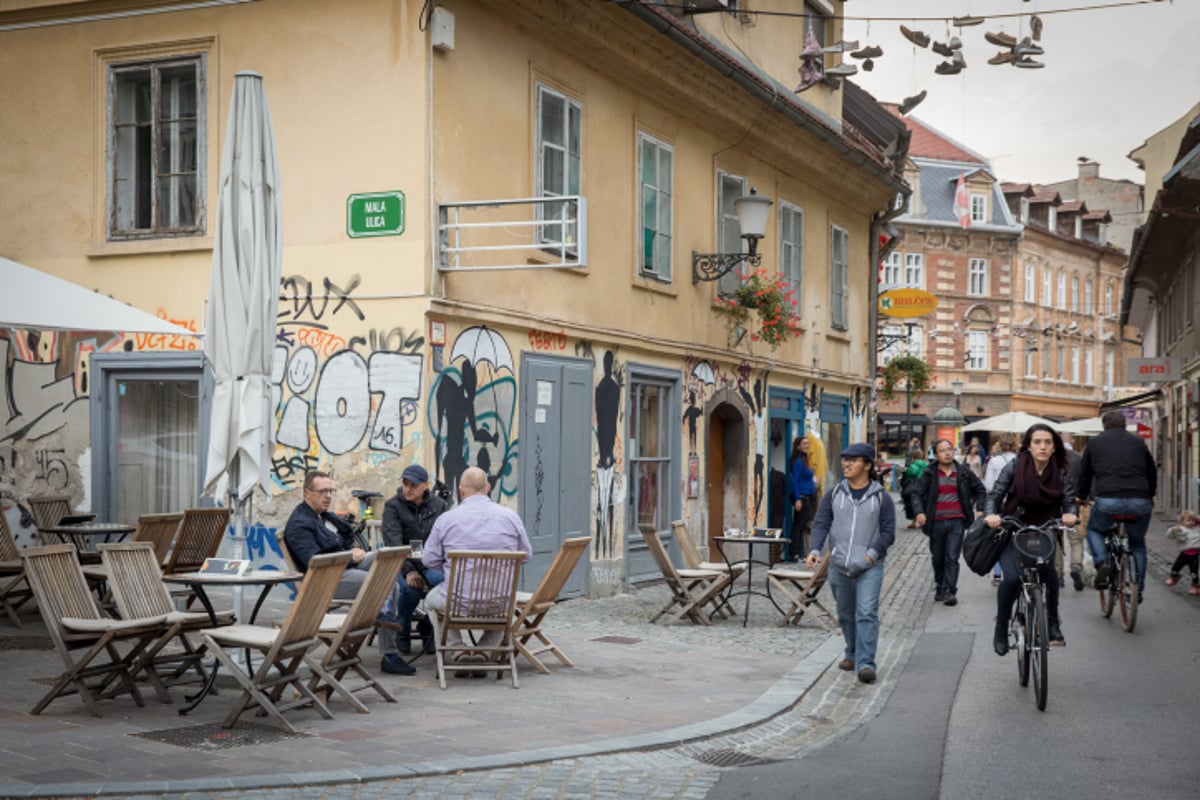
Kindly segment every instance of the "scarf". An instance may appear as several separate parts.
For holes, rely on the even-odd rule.
[[[1003,505],[1004,516],[1019,515],[1023,522],[1030,525],[1039,525],[1060,514],[1064,495],[1064,488],[1060,471],[1052,459],[1039,476],[1032,457],[1027,451],[1017,455],[1013,482]]]

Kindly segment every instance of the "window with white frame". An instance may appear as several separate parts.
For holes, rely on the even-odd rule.
[[[1049,379],[1052,352],[1047,342],[1042,347],[1042,367],[1041,376],[1043,380]]]
[[[1094,385],[1094,378],[1093,347],[1089,345],[1084,348],[1084,372],[1083,381],[1084,385],[1089,387]]]
[[[742,237],[735,202],[747,193],[747,183],[745,178],[736,175],[718,172],[717,223],[717,253],[737,253],[746,251],[746,242]],[[740,284],[739,270],[734,269],[718,280],[718,291],[722,296],[731,296]]]
[[[1115,385],[1114,381],[1115,375],[1115,370],[1114,353],[1110,348],[1105,354],[1105,388],[1111,388]]]
[[[539,197],[555,197],[579,195],[581,191],[581,167],[582,109],[580,103],[546,85],[538,83],[537,88],[537,167],[535,195]],[[540,242],[550,244],[575,241],[578,221],[576,207],[567,203],[547,203],[539,205],[539,222],[547,222],[539,228]]]
[[[1077,345],[1072,347],[1071,360],[1071,381],[1076,386],[1080,386],[1080,372],[1081,368],[1080,347]]]
[[[913,288],[920,289],[924,288],[924,258],[922,253],[906,253],[904,257],[905,259],[905,267],[904,284],[906,288]]]
[[[1026,341],[1025,362],[1025,377],[1030,378],[1036,377],[1035,366],[1035,362],[1036,352],[1034,343],[1031,341]]]
[[[903,270],[902,267],[903,256],[900,252],[893,251],[883,260],[882,288],[888,289],[902,287]]]
[[[108,238],[113,239],[144,238],[202,234],[205,229],[205,161],[206,55],[199,54],[146,62],[108,64],[107,76],[110,114],[107,139],[108,205]]]
[[[968,331],[968,346],[967,369],[972,370],[987,370],[989,335],[987,331]]]
[[[831,260],[830,276],[831,288],[831,301],[830,324],[834,329],[843,330],[848,329],[848,316],[849,250],[849,235],[846,229],[833,225],[831,229],[831,244],[830,248]]]
[[[1028,303],[1036,303],[1036,268],[1031,264],[1025,264],[1025,301]]]
[[[988,292],[988,260],[979,258],[971,258],[969,261],[968,278],[968,294],[975,296],[985,296]]]
[[[1057,365],[1056,378],[1061,381],[1065,378],[1066,358],[1066,345],[1062,343],[1057,345],[1057,351],[1056,355]]]
[[[1085,280],[1084,289],[1084,306],[1083,313],[1090,316],[1094,313],[1094,292],[1093,279],[1089,277]]]
[[[974,193],[970,195],[970,211],[972,223],[986,223],[987,199],[987,195]]]
[[[795,295],[796,304],[793,308],[793,313],[799,315],[802,304],[803,250],[803,213],[800,208],[782,200],[779,205],[779,234],[780,248],[779,263],[780,271],[790,283]]]
[[[1057,308],[1065,310],[1067,308],[1066,285],[1066,271],[1060,270],[1058,274],[1057,287]]]
[[[883,325],[882,330],[888,344],[880,353],[880,363],[885,365],[895,358],[904,355],[911,355],[922,358],[922,345],[924,334],[920,328],[915,326],[909,332],[904,326],[893,324]]]
[[[1071,295],[1070,297],[1071,311],[1078,313],[1080,310],[1080,283],[1078,275],[1073,275],[1071,278]]]
[[[1105,308],[1104,312],[1106,316],[1111,316],[1113,313],[1113,289],[1111,283],[1106,283],[1105,288],[1105,300],[1104,298]]]
[[[642,250],[639,269],[644,273],[663,281],[672,281],[672,265],[673,219],[672,215],[673,179],[673,149],[665,143],[645,134],[639,134],[640,225]]]
[[[1053,278],[1051,269],[1047,267],[1043,270],[1042,291],[1042,305],[1048,307],[1053,306],[1052,286]]]

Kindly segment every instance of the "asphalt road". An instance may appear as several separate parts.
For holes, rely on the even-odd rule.
[[[996,594],[988,579],[963,573],[958,607],[935,606],[912,654],[881,712],[803,758],[725,771],[706,799],[819,797],[932,799],[1007,798],[1145,797],[1166,800],[1200,797],[1195,755],[1200,733],[1200,603],[1186,595],[1186,584],[1167,590],[1159,564],[1147,577],[1146,597],[1134,634],[1121,629],[1118,610],[1112,620],[1101,617],[1095,591],[1063,589],[1061,611],[1067,647],[1050,649],[1049,703],[1045,712],[1037,711],[1032,689],[1018,684],[1015,655],[998,658],[991,649]]]

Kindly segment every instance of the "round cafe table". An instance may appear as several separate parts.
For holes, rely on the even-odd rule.
[[[136,530],[136,526],[128,523],[88,521],[41,527],[39,531],[59,537],[60,541],[74,544],[79,554],[81,563],[96,563],[99,559],[94,546],[100,541],[107,542],[120,542]]]
[[[740,578],[739,572],[734,569],[735,565],[743,564],[747,567],[742,573],[746,577],[745,588],[730,591],[725,598],[726,604],[735,597],[745,596],[745,603],[743,617],[743,627],[747,626],[751,595],[757,595],[768,598],[781,614],[787,613],[778,604],[769,591],[764,591],[755,587],[753,580],[754,564],[770,567],[770,546],[786,544],[786,540],[779,536],[758,535],[757,531],[773,529],[756,529],[756,536],[720,536],[713,539],[718,545],[718,549],[733,578],[732,587]],[[726,544],[747,545],[747,554],[745,558],[731,560],[726,548]],[[755,548],[768,547],[766,560],[755,557]]]

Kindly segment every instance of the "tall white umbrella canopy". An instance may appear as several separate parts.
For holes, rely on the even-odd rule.
[[[1080,436],[1092,436],[1097,435],[1103,431],[1103,426],[1100,417],[1093,417],[1084,419],[1071,421],[1057,425],[1057,429],[1062,433]]]
[[[74,283],[0,256],[0,312],[0,327],[45,330],[107,331],[197,336],[194,332],[151,314]]]
[[[217,203],[216,232],[204,351],[215,378],[204,493],[217,498],[227,494],[234,509],[235,549],[244,548],[247,506],[256,485],[269,489],[269,457],[274,444],[270,381],[281,272],[281,220],[278,165],[271,122],[261,74],[240,71],[235,77],[222,157]]]
[[[1057,428],[1057,424],[1050,420],[1021,411],[1009,411],[995,416],[982,419],[962,427],[963,432],[983,431],[994,432],[1024,433],[1030,426],[1040,423]]]

